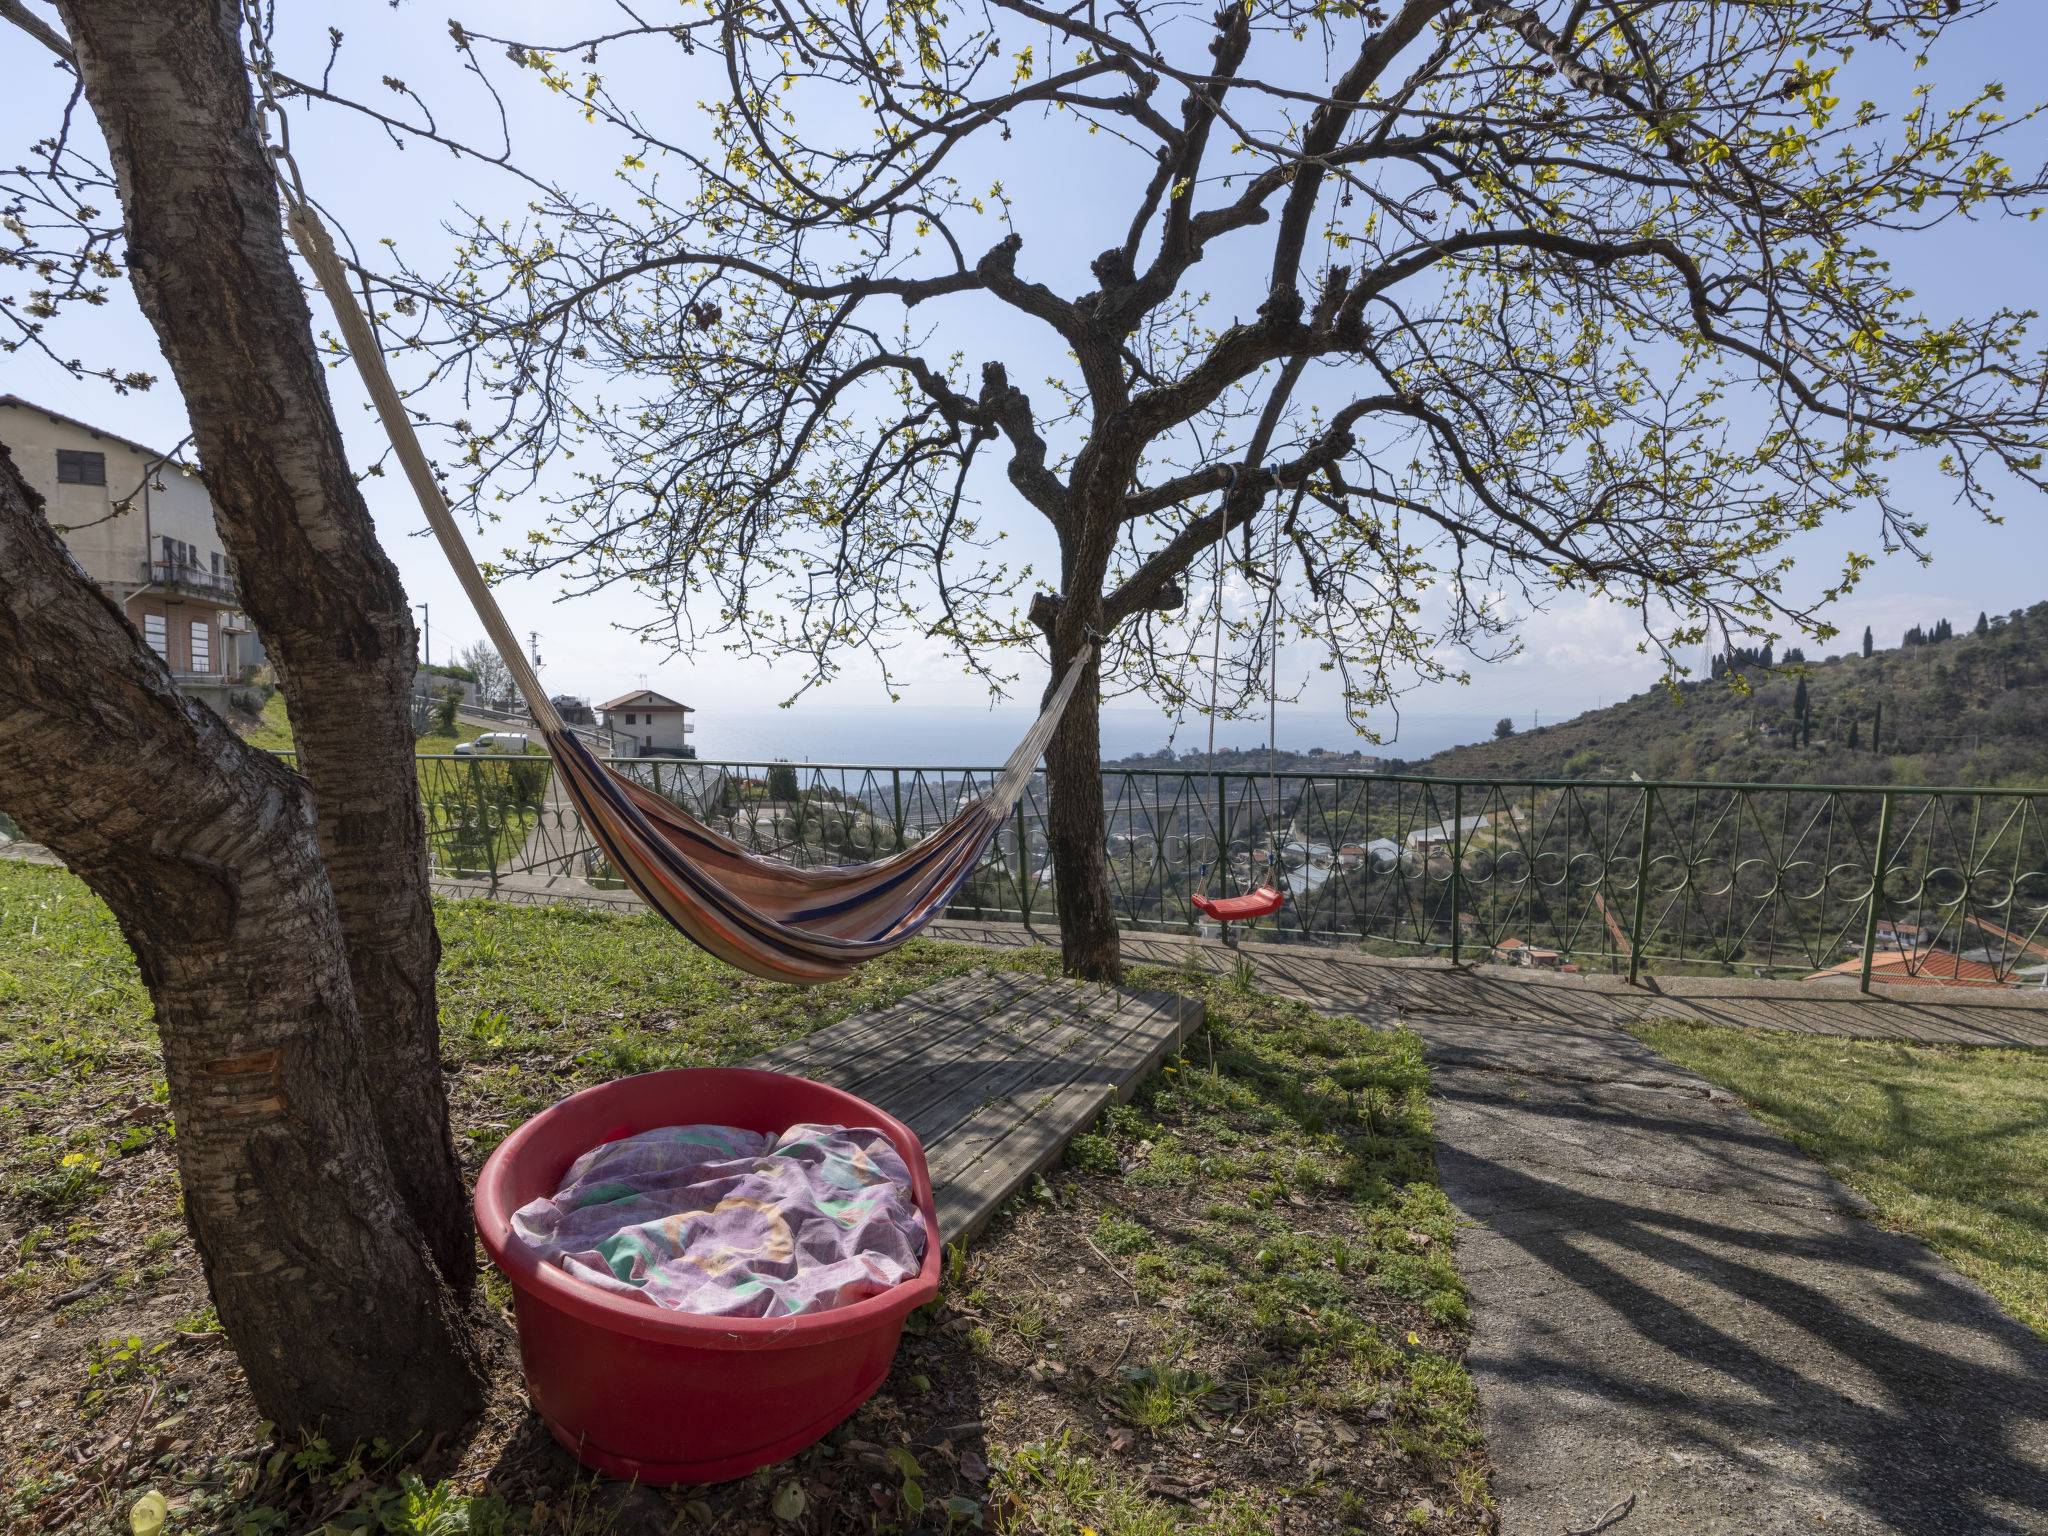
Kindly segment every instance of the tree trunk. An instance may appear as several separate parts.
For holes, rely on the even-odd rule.
[[[328,892],[307,787],[268,755],[244,745],[214,713],[186,699],[118,610],[75,567],[4,448],[0,448],[0,795],[26,832],[51,847],[114,911],[150,991],[165,1057],[184,1203],[216,1306],[262,1412],[288,1430],[317,1428],[338,1446],[379,1435],[396,1440],[454,1429],[482,1407],[484,1364],[415,1224],[396,1197],[374,1115],[344,937]]]
[[[242,15],[234,0],[59,0],[91,105],[106,139],[122,199],[130,276],[183,395],[225,548],[234,559],[240,598],[272,656],[293,724],[300,772],[312,789],[320,850],[344,938],[367,1052],[372,1101],[396,1186],[449,1282],[466,1291],[475,1278],[475,1246],[440,1073],[435,973],[440,951],[429,898],[424,827],[418,799],[409,703],[418,647],[405,591],[383,551],[343,451],[300,287],[290,263],[239,41]]]
[[[1112,985],[1122,980],[1120,937],[1106,859],[1106,827],[1099,748],[1100,656],[1091,660],[1045,753],[1048,793],[1047,832],[1055,873],[1055,896],[1065,974]],[[1073,623],[1074,637],[1066,638],[1067,621],[1063,618],[1054,635],[1055,668],[1085,642],[1085,624]],[[1046,697],[1061,679],[1057,669]]]

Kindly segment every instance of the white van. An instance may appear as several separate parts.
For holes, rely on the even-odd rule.
[[[485,754],[526,755],[533,749],[529,736],[524,733],[494,732],[482,734],[470,742],[458,742],[453,749],[456,755],[481,755]]]

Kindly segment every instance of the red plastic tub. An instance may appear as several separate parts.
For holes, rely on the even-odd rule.
[[[720,1482],[775,1463],[812,1443],[858,1408],[886,1378],[907,1314],[935,1297],[943,1262],[926,1158],[917,1137],[898,1120],[846,1092],[803,1079],[751,1069],[686,1069],[635,1076],[585,1090],[544,1111],[514,1132],[489,1158],[478,1181],[474,1214],[488,1257],[511,1281],[524,1371],[531,1400],[559,1442],[586,1464],[612,1476],[652,1484]],[[712,1318],[659,1309],[581,1283],[510,1240],[510,1217],[520,1206],[557,1190],[573,1160],[600,1143],[664,1125],[725,1124],[770,1134],[804,1122],[876,1127],[890,1137],[911,1173],[928,1234],[921,1273],[880,1295],[822,1313],[772,1319]]]

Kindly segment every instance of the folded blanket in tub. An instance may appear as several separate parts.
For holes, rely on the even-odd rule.
[[[592,1285],[660,1307],[706,1315],[776,1317],[829,1309],[875,1295],[919,1273],[928,1238],[907,1167],[888,1138],[876,1129],[797,1124],[776,1137],[720,1125],[658,1128],[599,1146],[575,1161],[558,1193],[523,1206],[512,1218],[513,1235],[537,1255]]]

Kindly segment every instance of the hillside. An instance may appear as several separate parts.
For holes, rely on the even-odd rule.
[[[2048,603],[2044,602],[1950,637],[1948,622],[1909,632],[1907,645],[1811,661],[1805,668],[1808,728],[1802,733],[1795,711],[1801,678],[1744,667],[1752,690],[1745,696],[1723,679],[1685,684],[1677,697],[1661,685],[1607,708],[1489,742],[1452,748],[1406,767],[1409,773],[1444,777],[1563,778],[1640,776],[1647,779],[1856,784],[2048,785]]]

